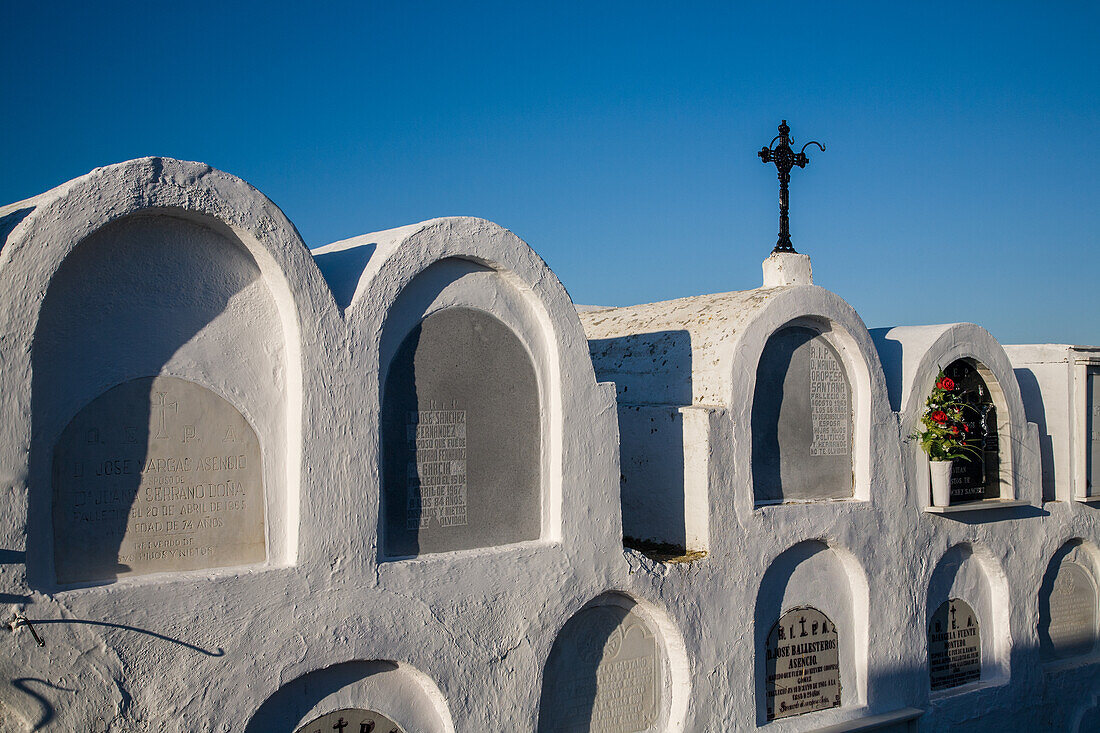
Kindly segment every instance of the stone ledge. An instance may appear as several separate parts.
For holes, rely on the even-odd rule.
[[[821,728],[814,729],[814,733],[853,733],[877,730],[884,727],[915,720],[924,714],[924,710],[915,708],[902,708],[888,713],[851,720]]]
[[[1005,500],[991,499],[944,507],[936,506],[929,506],[924,509],[925,512],[936,514],[949,514],[962,512],[981,511],[1027,506],[1032,506],[1027,500]]]

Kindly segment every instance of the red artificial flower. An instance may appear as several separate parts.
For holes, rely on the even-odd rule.
[[[932,420],[938,423],[945,423],[947,419],[947,415],[941,410],[936,410],[929,416]]]
[[[950,378],[945,376],[938,381],[936,385],[939,389],[946,391],[952,391],[955,387],[954,381]]]
[[[963,430],[968,433],[970,430],[968,426],[964,424],[963,426]]]
[[[953,434],[957,435],[959,432],[959,430],[957,426],[952,426],[952,434]]]

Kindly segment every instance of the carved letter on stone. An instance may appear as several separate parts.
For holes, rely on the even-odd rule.
[[[114,387],[87,404],[70,422],[56,444],[54,455],[53,535],[56,578],[62,584],[111,579],[122,576],[259,563],[266,559],[265,508],[261,451],[257,436],[245,418],[231,404],[208,389],[182,379],[164,376],[136,379]],[[231,443],[224,439],[228,433],[237,436]]]
[[[1096,646],[1098,626],[1097,609],[1097,587],[1089,571],[1080,564],[1064,559],[1058,568],[1048,599],[1040,603],[1040,641],[1047,657],[1062,658],[1084,655],[1092,652]]]
[[[552,649],[545,673],[538,729],[544,733],[571,733],[575,731],[600,731],[604,733],[634,733],[653,730],[658,721],[663,693],[661,659],[658,641],[653,632],[636,613],[617,606],[607,605],[584,610],[571,619],[562,630]]]
[[[772,628],[767,639],[765,651],[765,678],[766,712],[768,721],[841,706],[841,695],[838,638],[837,628],[825,614],[813,607],[801,607],[786,612]]]
[[[980,626],[978,617],[970,605],[959,599],[952,599],[941,604],[930,621],[928,635],[931,689],[935,691],[960,686],[981,679],[981,655]]]

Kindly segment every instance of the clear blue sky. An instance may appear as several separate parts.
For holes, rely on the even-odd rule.
[[[311,246],[442,215],[484,216],[516,232],[545,257],[577,302],[615,305],[755,287],[777,229],[776,172],[754,156],[786,117],[799,144],[814,137],[827,145],[827,153],[811,148],[809,168],[793,172],[791,228],[795,248],[812,256],[816,281],[852,302],[869,326],[973,320],[1004,342],[1100,343],[1100,3],[885,3],[434,3],[409,1],[354,3],[13,3],[4,11],[5,39],[0,49],[4,105],[0,119],[0,202],[28,197],[100,165],[153,154],[199,160],[244,178],[278,203]]]

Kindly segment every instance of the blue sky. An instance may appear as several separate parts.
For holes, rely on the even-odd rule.
[[[810,167],[793,172],[791,229],[795,248],[812,256],[816,282],[852,302],[869,326],[962,321],[979,322],[1003,342],[1100,343],[1100,43],[1100,4],[1094,3],[594,3],[434,3],[408,1],[383,3],[147,3],[15,4],[5,10],[6,38],[0,49],[4,105],[0,128],[0,202],[23,199],[104,164],[152,154],[199,160],[244,178],[278,203],[311,246],[442,215],[484,216],[516,232],[545,258],[577,302],[617,305],[755,287],[777,229],[776,172],[754,156],[785,117],[797,142],[820,139],[828,152],[810,151]]]

